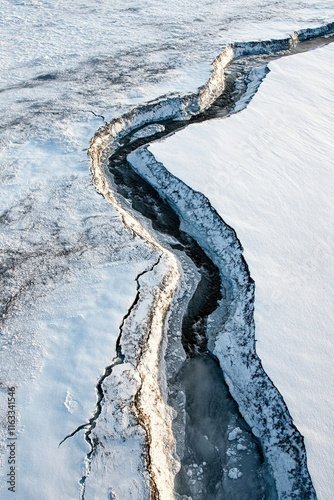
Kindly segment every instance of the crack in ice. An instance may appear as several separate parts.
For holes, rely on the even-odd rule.
[[[198,93],[182,97],[173,97],[144,106],[139,107],[116,119],[99,130],[92,140],[88,153],[92,157],[91,169],[93,183],[97,191],[113,204],[120,214],[125,225],[132,230],[134,234],[143,237],[157,248],[162,248],[133,216],[121,207],[109,186],[103,170],[103,165],[111,154],[118,148],[122,146],[118,141],[137,129],[153,122],[157,123],[167,119],[185,121],[196,120],[196,117],[211,106],[224,89],[226,82],[226,68],[232,62],[250,56],[258,56],[258,62],[263,63],[273,58],[291,54],[304,49],[299,45],[300,41],[331,34],[334,28],[334,22],[323,27],[311,30],[302,30],[289,38],[281,40],[272,40],[263,42],[235,43],[227,47],[214,63],[214,69],[208,83],[199,89]],[[142,396],[145,378],[140,359],[138,372],[142,378],[142,384],[136,395],[135,402],[138,412],[138,420],[142,422],[146,433],[148,446],[151,445],[150,425],[146,421],[151,417],[143,413],[138,402]],[[147,463],[153,485],[152,498],[158,498],[161,492],[153,477],[151,456],[148,456]],[[251,315],[251,301],[253,286],[251,281],[240,293],[241,299],[250,301],[250,311],[244,316]],[[293,446],[291,453],[295,453],[294,460],[303,462],[302,440]],[[89,436],[94,426],[86,432],[86,440],[90,443],[92,450],[87,456],[88,460],[92,458],[94,446]],[[82,498],[84,498],[86,474],[82,479],[81,483],[83,487]],[[245,107],[252,95],[248,95],[242,106]],[[261,379],[263,369],[258,365],[259,376]],[[251,352],[247,356],[247,362],[255,355]],[[168,177],[165,176],[163,183],[168,183]],[[267,417],[263,414],[263,425],[266,421]],[[323,39],[314,43],[326,43]],[[244,267],[247,271],[247,266],[241,257]],[[115,363],[121,361],[117,356]],[[255,84],[254,93],[258,90]],[[209,113],[204,119],[211,117]],[[293,487],[292,476],[290,486]],[[307,476],[302,477],[308,482]],[[177,190],[172,193],[177,195]],[[211,205],[207,203],[209,210]],[[309,487],[313,489],[310,482]]]
[[[103,383],[106,378],[110,376],[114,367],[124,362],[125,355],[123,354],[121,345],[124,323],[131,314],[134,308],[138,302],[140,297],[140,291],[141,287],[140,282],[140,278],[146,274],[152,272],[156,266],[158,266],[161,260],[162,255],[160,255],[157,261],[149,268],[139,273],[135,279],[137,286],[137,292],[134,300],[123,318],[119,328],[119,335],[116,342],[116,357],[113,359],[111,364],[106,367],[96,386],[97,395],[98,397],[94,414],[87,423],[81,425],[75,430],[64,438],[59,444],[58,447],[68,439],[72,437],[82,430],[88,427],[88,428],[85,434],[85,439],[90,446],[91,450],[86,457],[87,461],[86,467],[87,469],[86,475],[81,478],[80,483],[82,485],[81,498],[84,500],[85,490],[85,483],[88,476],[89,476],[91,459],[94,454],[95,448],[95,444],[90,437],[91,434],[96,425],[96,422],[101,413],[104,399]]]

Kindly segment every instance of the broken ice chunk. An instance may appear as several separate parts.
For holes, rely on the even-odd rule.
[[[161,124],[151,124],[139,130],[133,134],[130,142],[132,142],[137,139],[142,138],[148,137],[152,135],[154,135],[159,132],[163,132],[166,128]]]
[[[231,468],[228,473],[229,478],[234,480],[237,479],[242,476],[242,474],[239,470],[238,468]]]
[[[243,451],[247,449],[247,447],[239,443],[237,445],[237,450]]]
[[[234,428],[229,434],[228,439],[230,441],[232,441],[238,438],[238,437],[242,432],[242,430],[238,427]]]

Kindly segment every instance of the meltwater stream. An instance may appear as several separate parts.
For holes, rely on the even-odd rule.
[[[178,411],[182,411],[177,394],[181,390],[185,395],[185,405],[186,421],[184,455],[181,462],[181,468],[175,479],[175,494],[180,499],[216,500],[221,499],[237,500],[277,499],[276,491],[259,443],[242,417],[235,402],[231,396],[218,361],[207,349],[206,328],[207,317],[218,307],[218,303],[223,297],[227,310],[229,305],[229,285],[227,280],[223,283],[218,269],[208,257],[196,241],[180,228],[180,218],[160,196],[154,188],[133,171],[126,159],[127,154],[148,140],[142,138],[133,140],[134,134],[139,137],[138,130],[134,130],[131,135],[122,139],[122,144],[110,158],[109,168],[114,188],[119,194],[131,202],[132,208],[151,221],[154,230],[179,243],[169,245],[179,252],[184,252],[194,263],[200,274],[200,281],[188,305],[182,324],[182,342],[187,358],[180,370],[169,382],[171,393],[168,403]],[[230,89],[207,112],[197,119],[207,119],[216,114],[213,110],[227,109],[231,103],[234,87],[231,83]],[[160,137],[186,124],[182,122],[167,120],[160,122],[160,126],[157,130]]]

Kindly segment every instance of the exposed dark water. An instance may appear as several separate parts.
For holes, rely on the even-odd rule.
[[[180,220],[178,216],[150,185],[134,172],[128,163],[124,160],[113,164],[111,170],[118,192],[131,201],[132,207],[137,211],[151,220],[154,229],[177,239],[179,243],[178,248],[183,250],[193,261],[200,272],[201,278],[198,286],[190,302],[182,323],[182,340],[184,348],[188,355],[193,355],[197,352],[206,352],[206,317],[216,309],[218,302],[222,297],[220,276],[218,269],[207,256],[194,239],[180,229]]]
[[[116,191],[131,202],[132,208],[151,221],[153,229],[178,241],[170,247],[180,252],[184,252],[194,263],[200,273],[200,281],[189,303],[182,322],[182,342],[187,358],[178,372],[169,382],[170,394],[168,403],[178,411],[179,415],[185,414],[186,421],[184,447],[180,470],[175,479],[175,493],[178,498],[184,500],[250,500],[277,500],[275,484],[264,458],[259,442],[252,434],[230,393],[218,361],[207,349],[206,329],[208,316],[220,305],[228,311],[230,300],[228,279],[221,276],[217,268],[194,239],[180,228],[180,218],[152,186],[135,173],[126,160],[127,154],[148,142],[149,138],[133,135],[150,125],[146,123],[123,138],[117,150],[110,158],[110,171]],[[284,53],[268,54],[235,61],[227,72],[225,90],[209,109],[186,122],[169,119],[159,121],[159,127],[152,127],[153,133],[149,140],[160,138],[195,121],[199,122],[227,115],[246,88],[246,81],[251,69],[283,55],[304,51],[330,41],[319,37],[314,40],[301,43]],[[179,394],[184,394],[185,405],[183,409],[183,399]]]
[[[221,499],[234,500],[255,500],[276,498],[275,490],[269,477],[260,446],[239,412],[236,404],[230,394],[221,371],[216,361],[207,354],[202,354],[188,359],[184,364],[178,376],[186,395],[186,430],[185,451],[180,472],[176,475],[175,487],[180,496],[209,500]]]
[[[188,498],[208,500],[221,499],[276,499],[276,493],[258,441],[252,434],[230,393],[218,361],[207,350],[206,325],[208,316],[217,308],[219,302],[222,298],[227,310],[229,306],[229,289],[227,281],[223,283],[219,271],[195,240],[180,228],[180,218],[154,188],[134,172],[126,160],[127,154],[149,141],[145,137],[131,142],[131,137],[140,127],[122,139],[122,146],[110,157],[110,170],[115,188],[119,194],[131,202],[132,208],[151,221],[154,229],[178,241],[174,248],[185,253],[194,263],[200,274],[200,281],[189,303],[182,322],[182,344],[188,357],[174,380],[170,380],[171,387],[184,392],[186,401],[186,425],[185,448],[180,471],[176,476],[175,485],[176,494],[181,498]],[[228,83],[227,89],[211,108],[193,120],[202,121],[220,115],[228,110],[233,104],[234,85],[231,79]],[[185,126],[184,121],[165,120],[158,123],[164,125],[165,131],[156,133],[154,138],[164,136],[172,131]],[[171,395],[169,402],[179,412],[178,398]],[[236,432],[236,437],[231,440],[231,433]]]

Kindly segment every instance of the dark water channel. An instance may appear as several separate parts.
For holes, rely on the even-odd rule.
[[[110,170],[115,190],[130,202],[133,209],[152,222],[153,229],[166,236],[166,241],[173,239],[178,242],[170,245],[176,252],[183,252],[192,260],[200,275],[199,283],[189,303],[182,322],[182,343],[187,357],[180,369],[168,382],[170,390],[168,403],[180,413],[174,422],[181,418],[181,427],[174,423],[174,429],[177,441],[181,439],[176,430],[182,428],[183,414],[186,422],[183,453],[180,470],[175,479],[175,496],[181,500],[277,500],[277,494],[273,478],[265,461],[259,441],[253,436],[249,427],[242,417],[230,393],[218,361],[208,350],[206,334],[207,318],[218,307],[225,307],[227,316],[230,302],[228,278],[221,276],[217,268],[194,239],[180,228],[180,218],[154,188],[133,171],[126,159],[127,155],[139,147],[165,136],[192,123],[228,115],[237,101],[243,96],[252,70],[277,58],[291,54],[306,51],[333,41],[333,37],[317,37],[287,49],[284,42],[281,50],[245,57],[233,62],[227,72],[224,92],[207,110],[187,121],[165,120],[144,124],[122,138],[115,153],[110,158]],[[144,132],[148,125],[153,127],[150,134]]]
[[[251,433],[228,389],[218,360],[207,351],[206,325],[208,316],[217,308],[219,302],[223,297],[227,309],[229,305],[229,293],[223,284],[219,271],[195,240],[180,228],[180,218],[161,197],[154,188],[133,171],[130,165],[126,160],[126,156],[140,145],[147,143],[148,139],[141,139],[131,142],[131,136],[122,139],[123,145],[110,157],[110,170],[114,186],[118,193],[131,202],[132,208],[151,221],[155,230],[178,241],[174,246],[178,251],[183,251],[194,263],[200,274],[200,281],[189,303],[182,322],[182,342],[187,358],[171,385],[185,394],[186,429],[185,438],[185,448],[180,470],[175,479],[175,492],[181,499],[216,500],[221,499],[238,500],[276,499],[276,493],[258,441]],[[230,92],[226,92],[206,113],[196,118],[197,121],[207,119],[228,108],[232,101],[233,85],[231,85]],[[174,130],[185,126],[185,122],[167,120],[159,123],[164,125],[165,131],[154,135],[160,137]],[[177,400],[171,396],[169,403],[179,411]]]
[[[181,469],[176,477],[175,488],[182,498],[213,500],[219,499],[234,500],[249,500],[272,499],[277,498],[274,486],[264,461],[261,449],[241,415],[235,402],[231,396],[218,363],[207,354],[190,357],[184,364],[179,374],[180,379],[186,395],[186,446]]]
[[[116,152],[110,158],[110,171],[116,191],[130,202],[133,209],[152,222],[153,229],[178,243],[170,246],[179,252],[184,252],[193,262],[200,274],[200,281],[189,303],[182,322],[182,342],[187,358],[178,372],[169,382],[170,392],[169,404],[180,413],[184,412],[186,421],[183,456],[181,462],[181,468],[175,479],[175,495],[182,500],[277,500],[277,495],[274,482],[264,458],[259,442],[252,434],[249,427],[242,417],[230,393],[218,361],[207,349],[206,329],[208,316],[217,308],[218,303],[228,311],[230,301],[228,279],[221,276],[217,268],[194,239],[180,228],[180,218],[150,184],[133,171],[126,159],[127,155],[139,147],[169,134],[191,123],[226,116],[245,91],[247,78],[252,68],[286,54],[266,55],[236,61],[230,68],[224,92],[209,109],[187,121],[162,120],[152,124],[160,126],[148,137],[138,137],[138,132],[148,127],[147,123],[123,137]],[[289,52],[301,52],[330,41],[318,39],[304,42]],[[181,401],[180,394],[184,394],[185,403],[183,409]]]
[[[153,229],[178,240],[177,251],[184,251],[197,267],[201,277],[198,285],[190,301],[182,323],[182,343],[188,357],[172,383],[173,387],[184,392],[186,401],[186,423],[185,450],[180,472],[176,476],[175,489],[180,498],[187,498],[208,500],[229,499],[251,500],[276,498],[275,490],[271,484],[269,473],[264,463],[263,455],[258,441],[251,433],[228,389],[219,363],[207,350],[206,327],[207,318],[216,308],[220,299],[225,297],[228,308],[228,290],[224,289],[218,269],[212,262],[193,238],[180,229],[180,218],[151,186],[133,171],[123,155],[119,152],[110,159],[110,169],[117,192],[130,201],[133,209],[152,221]],[[178,410],[178,404],[171,394],[170,404]]]

